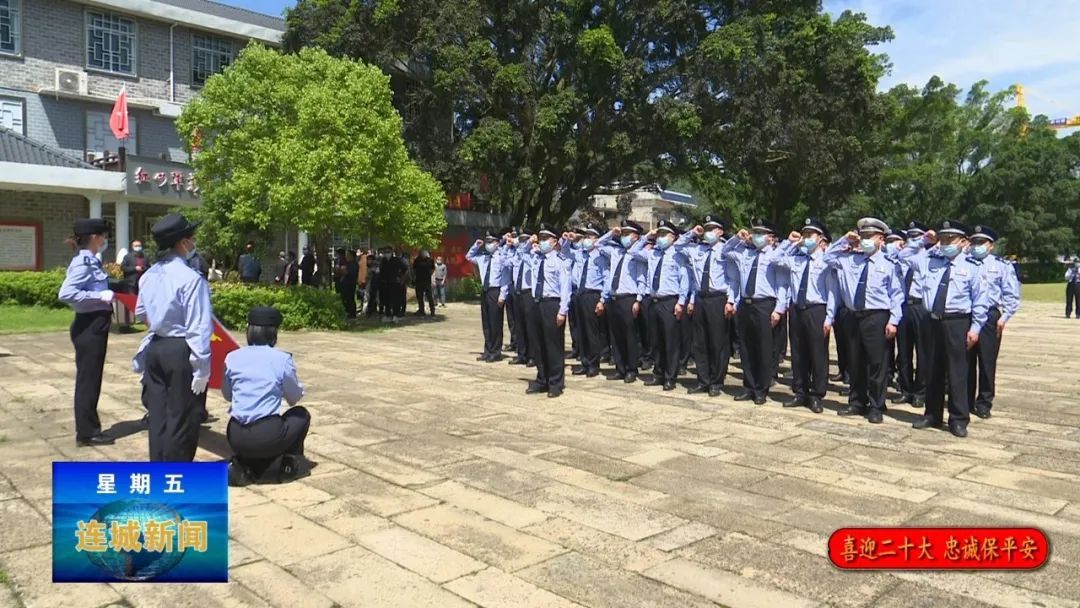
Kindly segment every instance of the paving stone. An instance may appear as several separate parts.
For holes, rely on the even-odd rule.
[[[240,509],[231,514],[230,526],[236,539],[257,553],[279,564],[288,565],[330,553],[346,547],[349,543],[339,535],[302,517],[295,512],[273,502]]]
[[[1028,468],[1024,470],[980,465],[960,473],[956,478],[1003,488],[1012,489],[1047,497],[1075,502],[1080,502],[1080,477],[1065,475],[1058,476]]]
[[[718,531],[711,526],[697,522],[691,522],[648,538],[644,542],[663,551],[669,552],[714,535]]]
[[[960,595],[941,590],[924,584],[904,580],[900,581],[874,603],[872,608],[937,608],[945,605],[951,608],[989,608],[991,605]]]
[[[551,541],[614,567],[639,572],[671,558],[668,554],[645,543],[632,541],[559,517],[552,517],[543,522],[523,529],[525,532]]]
[[[367,549],[391,561],[423,576],[437,583],[443,583],[468,574],[484,569],[486,565],[425,537],[400,527],[395,526],[360,536],[358,542]]]
[[[622,481],[646,472],[648,468],[625,461],[610,458],[571,448],[543,454],[540,458],[560,463],[573,468],[584,470],[609,479]]]
[[[266,561],[261,561],[230,569],[230,580],[242,584],[272,606],[283,608],[333,608],[334,602],[315,589],[311,588],[282,568]]]
[[[308,484],[340,498],[346,498],[381,516],[388,517],[396,514],[429,506],[437,501],[420,493],[395,485],[359,471],[352,471],[339,474],[309,479]]]
[[[1076,608],[1080,603],[1074,599],[1066,599],[1042,593],[1028,591],[1011,585],[1002,583],[974,574],[962,572],[894,572],[893,576],[911,582],[924,584],[953,595],[972,599],[1002,608]]]
[[[522,501],[540,510],[631,540],[638,540],[678,526],[685,522],[680,518],[626,501],[564,485],[556,485],[518,496]]]
[[[639,504],[646,505],[666,497],[664,493],[642,488],[627,482],[613,481],[586,471],[563,466],[559,468],[544,471],[541,475],[570,486]]]
[[[49,543],[52,539],[51,526],[27,501],[20,499],[0,500],[0,553]]]
[[[391,527],[391,522],[368,511],[358,504],[347,499],[336,498],[326,502],[304,509],[303,516],[329,529],[354,542],[360,537],[369,533]]]
[[[444,478],[439,475],[411,466],[400,461],[368,450],[358,449],[350,449],[343,453],[335,455],[335,459],[344,464],[394,484],[408,487],[428,484],[440,481]]]
[[[681,474],[665,471],[656,470],[631,480],[633,484],[662,492],[666,494],[712,505],[716,508],[725,508],[742,510],[753,513],[757,516],[779,513],[792,508],[790,503],[780,499],[745,491],[721,484],[711,483]]]
[[[524,608],[574,608],[580,605],[565,599],[496,568],[489,568],[478,573],[460,578],[444,585],[444,587],[484,608],[501,608],[505,607]]]
[[[679,558],[669,561],[647,570],[644,575],[674,587],[706,598],[723,605],[736,606],[748,608],[773,608],[780,606],[795,608],[811,608],[821,605],[817,602],[778,590],[726,571],[706,567],[698,563]]]
[[[51,575],[52,567],[51,563],[52,555],[51,545],[43,545],[0,554],[0,567],[4,572],[27,608],[70,608],[76,606],[99,606],[120,601],[122,596],[108,585],[95,583],[77,583],[58,585],[52,583]]]
[[[471,486],[505,497],[551,485],[552,481],[548,478],[521,469],[508,462],[498,462],[484,458],[478,458],[432,469],[438,475],[466,483]],[[526,459],[530,457],[519,455]]]
[[[444,501],[457,507],[473,511],[483,516],[513,528],[518,528],[540,522],[548,517],[545,513],[521,503],[499,497],[464,485],[453,481],[449,481],[420,490],[424,494]]]
[[[655,448],[636,454],[625,457],[624,460],[647,467],[654,467],[670,460],[684,455],[684,453],[676,450],[660,448]]]

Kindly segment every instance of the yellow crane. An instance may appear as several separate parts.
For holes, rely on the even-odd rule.
[[[1075,127],[1080,127],[1080,113],[1071,117],[1067,117],[1050,119],[1048,125],[1052,130],[1065,129]],[[1023,84],[1022,85],[1016,85],[1016,103],[1017,107],[1026,108],[1025,96]]]

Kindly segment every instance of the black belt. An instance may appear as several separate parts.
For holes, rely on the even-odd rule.
[[[186,340],[186,337],[170,336],[164,336],[156,334],[152,334],[151,341],[166,340]]]
[[[942,315],[936,315],[931,313],[930,317],[934,320],[947,320],[966,319],[970,319],[970,313],[946,313]]]
[[[534,298],[535,301],[539,303],[542,302],[547,302],[558,301],[562,298],[558,297],[544,297],[542,298]]]
[[[524,295],[533,293],[531,288],[522,288],[524,289],[517,290],[514,295]]]
[[[600,290],[594,289],[586,289],[582,290],[579,290],[578,293],[583,294],[600,294],[601,292]]]
[[[804,311],[812,308],[823,307],[827,305],[824,303],[809,303],[804,305],[796,305],[795,308],[798,311]]]
[[[708,293],[700,292],[696,295],[698,299],[705,299],[717,297],[727,297],[728,293],[726,291],[716,290],[710,290]]]
[[[613,301],[628,298],[637,298],[639,294],[618,294],[610,296]]]
[[[776,297],[756,298],[751,298],[745,297],[741,299],[742,304],[750,305],[751,304],[765,302],[769,302],[776,303]]]
[[[857,318],[864,318],[876,314],[883,313],[887,313],[891,312],[887,309],[868,309],[866,310],[854,310],[848,311],[852,314]]]
[[[500,290],[501,288],[497,286],[493,287],[488,287],[483,289],[483,290],[485,293],[489,291],[496,290]]]
[[[652,296],[651,300],[654,302],[664,302],[676,299],[680,296],[677,295],[671,295],[667,296]]]
[[[908,298],[906,302],[907,302],[908,305],[916,305],[924,303],[922,298]]]

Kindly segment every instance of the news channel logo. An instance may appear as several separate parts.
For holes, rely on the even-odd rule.
[[[228,582],[228,492],[226,463],[54,462],[53,467],[53,582]]]

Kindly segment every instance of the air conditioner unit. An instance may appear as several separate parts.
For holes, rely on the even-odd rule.
[[[57,68],[55,74],[55,90],[66,93],[84,95],[88,94],[87,74],[82,71]]]

